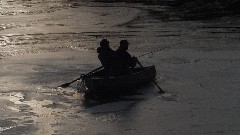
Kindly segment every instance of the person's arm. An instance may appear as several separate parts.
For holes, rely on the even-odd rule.
[[[136,57],[133,56],[133,58],[127,51],[126,56],[128,61],[129,67],[133,68],[134,67],[136,66],[137,62],[136,61]]]

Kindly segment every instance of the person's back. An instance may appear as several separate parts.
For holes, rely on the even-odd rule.
[[[113,58],[113,71],[115,75],[121,75],[128,74],[130,73],[130,69],[128,68],[132,67],[132,68],[136,66],[136,62],[133,56],[132,58],[131,55],[127,52],[128,48],[128,41],[126,40],[122,40],[121,39],[120,44],[119,48],[115,51]]]
[[[97,48],[98,57],[106,72],[108,74],[110,71],[112,63],[112,59],[114,51],[109,47],[109,42],[105,39],[103,39],[100,43],[100,47]]]

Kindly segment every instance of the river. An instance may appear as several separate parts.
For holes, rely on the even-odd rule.
[[[240,68],[239,45],[240,19],[236,17],[224,17],[212,20],[183,20],[171,15],[174,11],[169,9],[168,5],[155,5],[140,3],[112,2],[98,2],[70,0],[21,0],[17,1],[9,0],[1,0],[0,9],[0,108],[0,134],[7,135],[19,134],[26,135],[75,135],[79,134],[90,135],[133,135],[160,134],[164,135],[183,134],[207,135],[229,134],[236,135],[240,133],[239,112],[239,84]],[[139,59],[143,65],[155,65],[157,72],[156,82],[166,93],[161,95],[153,83],[140,88],[140,93],[130,96],[125,96],[115,102],[102,103],[92,100],[86,101],[83,95],[76,91],[76,82],[67,88],[58,88],[58,86],[71,81],[101,65],[97,58],[96,49],[103,38],[107,38],[110,42],[110,46],[115,50],[118,46],[120,40],[127,39],[130,43],[129,51],[132,55],[136,56],[155,51]],[[166,46],[165,50],[157,51]]]

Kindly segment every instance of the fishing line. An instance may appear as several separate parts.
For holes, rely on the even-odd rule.
[[[174,44],[176,45],[173,45],[162,48],[156,50],[143,54],[139,56],[138,57],[138,58],[151,54],[153,55],[155,53],[162,50],[173,47],[173,46],[177,46],[179,44]]]

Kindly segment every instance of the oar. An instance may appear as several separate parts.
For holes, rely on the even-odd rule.
[[[155,80],[153,80],[154,83],[158,88],[160,90],[159,93],[164,93],[166,92],[162,90]],[[136,62],[143,68],[142,64],[140,63],[138,59],[136,59]]]
[[[102,66],[98,68],[97,68],[86,74],[68,83],[63,84],[60,86],[58,87],[66,88],[67,87],[74,82],[83,78],[90,75],[95,72],[103,68],[103,66]]]

